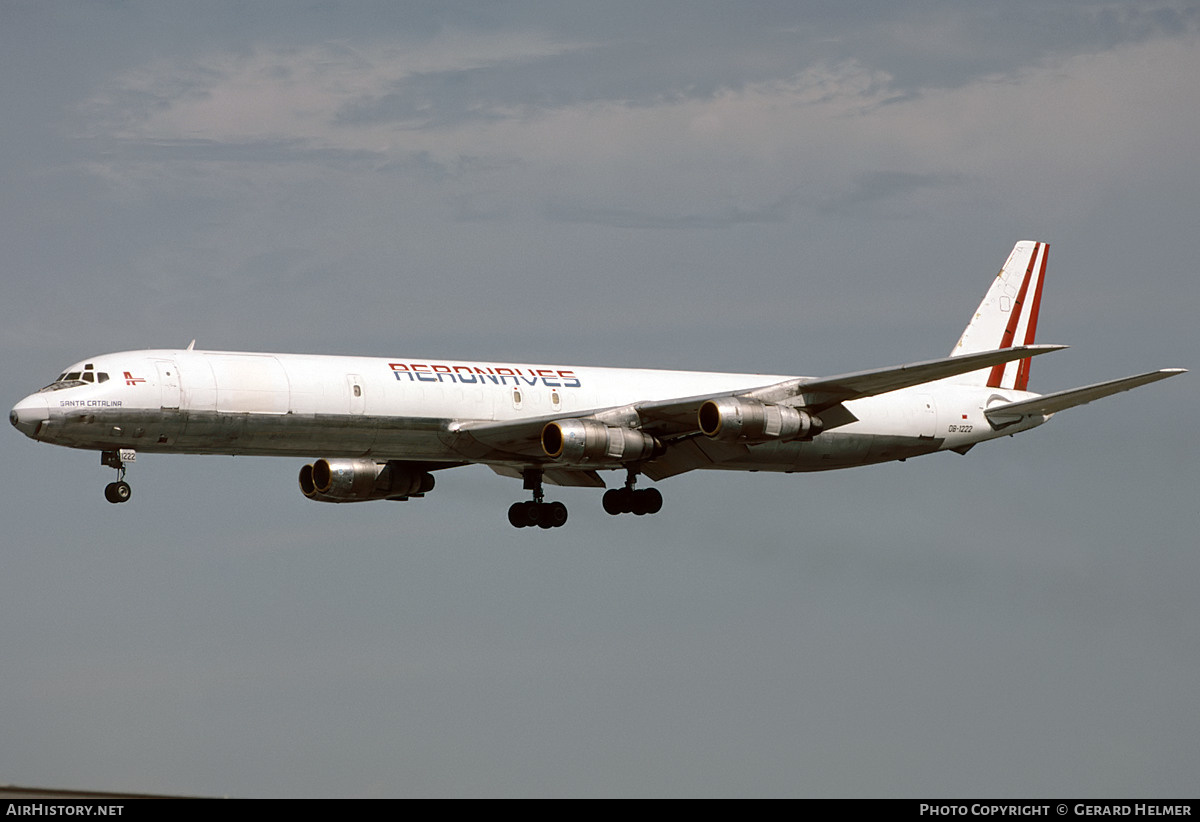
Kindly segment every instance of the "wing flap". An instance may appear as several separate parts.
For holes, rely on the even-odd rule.
[[[658,481],[709,465],[716,464],[744,456],[749,452],[746,445],[734,443],[724,443],[698,436],[680,440],[668,446],[665,454],[643,465],[641,471],[654,481]]]
[[[543,475],[544,482],[558,486],[600,488],[607,487],[603,479],[595,470],[587,469],[549,468],[544,470]],[[499,464],[491,464],[487,466],[498,475],[519,480],[524,478],[522,469],[511,465]]]
[[[1030,415],[1048,416],[1057,412],[1150,383],[1185,373],[1186,369],[1173,368],[1160,370],[1053,393],[985,409],[985,415],[991,423],[1001,425],[1011,423]]]
[[[546,468],[543,474],[545,481],[557,486],[599,488],[607,487],[602,477],[594,470],[586,470],[562,468]]]

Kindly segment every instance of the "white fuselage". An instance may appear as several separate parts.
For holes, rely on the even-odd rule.
[[[132,449],[143,452],[314,457],[347,457],[453,463],[519,464],[523,461],[499,454],[466,455],[455,449],[455,427],[467,422],[567,417],[641,402],[752,389],[791,379],[785,376],[456,361],[180,350],[149,350],[101,355],[71,367],[64,375],[77,374],[82,378],[58,382],[18,402],[10,419],[31,438],[71,447],[98,450]],[[997,431],[982,414],[985,407],[1035,396],[1026,392],[941,381],[846,402],[855,420],[808,440],[751,445],[744,456],[704,467],[747,470],[814,471],[880,462],[970,445],[1041,424],[1045,418],[1035,417]]]

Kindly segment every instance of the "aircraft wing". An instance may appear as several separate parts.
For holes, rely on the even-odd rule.
[[[1015,422],[1028,415],[1048,416],[1057,412],[1153,382],[1186,373],[1186,369],[1173,368],[1149,372],[1142,374],[1048,394],[1030,399],[987,408],[984,412],[990,423],[1000,426]]]
[[[783,402],[817,412],[847,401],[915,386],[996,365],[1064,349],[1065,345],[1027,345],[981,352],[880,369],[857,372],[838,376],[801,381],[797,386],[796,400]],[[751,398],[764,399],[753,392]]]
[[[450,444],[467,458],[485,461],[517,460],[532,463],[549,462],[539,443],[545,424],[568,418],[591,418],[618,427],[637,428],[660,439],[668,448],[668,454],[651,462],[645,473],[656,479],[734,457],[746,451],[746,445],[718,443],[699,436],[697,413],[704,401],[732,396],[806,408],[814,412],[824,411],[847,401],[912,386],[1066,348],[1060,345],[1031,345],[1001,349],[822,378],[796,378],[744,391],[726,392],[636,403],[621,407],[601,408],[508,421],[468,421],[452,424],[447,434]],[[827,428],[854,420],[848,412],[827,421]]]
[[[797,378],[742,392],[732,392],[641,403],[633,406],[643,422],[642,428],[655,435],[688,434],[697,432],[697,411],[705,401],[730,396],[804,408],[815,413],[851,400],[884,393],[986,368],[995,365],[1064,349],[1065,345],[1030,345],[982,352],[822,378]]]

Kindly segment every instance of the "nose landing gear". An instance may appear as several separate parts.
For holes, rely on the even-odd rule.
[[[101,464],[118,470],[118,481],[107,484],[104,490],[105,499],[113,504],[127,502],[131,497],[131,487],[124,479],[126,471],[124,459],[132,461],[135,457],[133,451],[101,451]]]

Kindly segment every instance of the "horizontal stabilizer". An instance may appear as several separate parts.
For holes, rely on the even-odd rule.
[[[1028,415],[1048,416],[1062,410],[1085,404],[1097,399],[1184,373],[1187,369],[1165,369],[1045,395],[989,408],[984,412],[989,421],[994,424],[1012,423]]]

